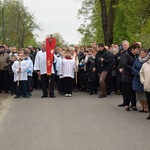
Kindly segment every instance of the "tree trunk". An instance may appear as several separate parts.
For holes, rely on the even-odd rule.
[[[102,26],[104,35],[105,45],[110,46],[113,42],[113,32],[115,17],[115,12],[116,8],[113,6],[117,5],[119,0],[110,0],[109,9],[108,9],[106,4],[106,0],[98,0],[100,1],[101,9],[101,10]]]

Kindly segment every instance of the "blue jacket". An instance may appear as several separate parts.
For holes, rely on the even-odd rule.
[[[141,68],[143,64],[143,62],[142,64],[139,60],[139,58],[137,58],[134,63],[132,68],[132,72],[134,76],[133,79],[132,85],[132,89],[136,91],[144,91],[143,86],[140,81],[140,78],[139,73]]]

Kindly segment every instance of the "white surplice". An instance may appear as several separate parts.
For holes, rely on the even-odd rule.
[[[62,62],[61,71],[62,77],[69,77],[74,78],[74,71],[76,68],[76,63],[74,59],[68,59],[64,58],[63,60],[62,58]]]
[[[27,71],[29,67],[28,64],[29,63],[25,60],[20,61],[20,63],[18,60],[14,62],[12,66],[12,70],[14,73],[14,80],[15,82],[19,80],[18,79],[21,81],[26,80],[27,82]],[[19,66],[21,68],[21,72],[19,73],[18,74]]]
[[[41,75],[43,74],[47,74],[47,65],[46,56],[46,52],[41,50],[42,51],[38,51],[35,58],[34,69],[35,70],[37,70],[35,71],[39,70]],[[53,64],[52,66],[52,68],[51,73],[54,74],[55,73]],[[56,62],[57,59],[55,55],[54,54],[54,59],[53,63],[57,63]]]

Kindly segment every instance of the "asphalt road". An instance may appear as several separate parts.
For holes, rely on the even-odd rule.
[[[88,95],[87,93],[79,92],[73,93],[73,97],[66,97],[56,94],[57,98],[54,99],[50,98],[40,99],[41,91],[36,89],[33,93],[32,98],[28,99],[24,98],[18,99],[14,99],[10,95],[4,102],[7,103],[3,109],[4,113],[0,113],[0,150],[150,150],[150,121],[146,120],[147,115],[149,114],[136,112],[134,111],[126,112],[124,108],[120,108],[116,106],[121,102],[121,96],[113,95],[107,97],[99,100],[98,95]]]

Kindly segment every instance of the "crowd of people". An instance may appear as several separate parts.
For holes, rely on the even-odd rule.
[[[142,48],[141,42],[137,42],[130,45],[128,41],[124,40],[121,44],[112,44],[110,47],[103,44],[104,43],[97,44],[94,41],[90,46],[84,47],[76,45],[74,47],[70,47],[62,48],[57,45],[53,51],[54,53],[51,71],[50,75],[47,74],[46,44],[45,42],[42,43],[41,48],[35,48],[31,46],[17,50],[16,47],[9,47],[5,45],[0,45],[0,93],[4,92],[16,95],[14,98],[26,97],[27,98],[31,97],[33,89],[42,89],[42,94],[41,98],[50,97],[55,99],[55,89],[57,89],[62,96],[71,97],[73,92],[80,91],[84,91],[91,95],[99,93],[99,98],[105,98],[113,92],[115,92],[115,94],[122,95],[122,104],[117,105],[120,107],[125,107],[126,112],[131,110],[138,111],[137,106],[137,100],[140,101],[141,107],[139,111],[141,113],[149,113],[148,119],[150,119],[150,78],[149,74],[150,68],[150,55],[149,50]]]

